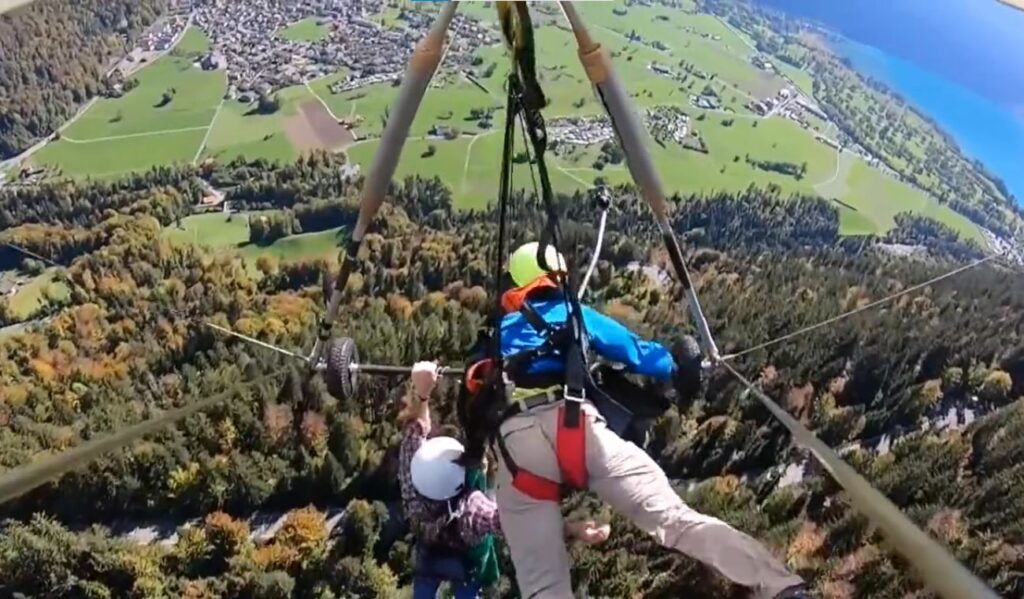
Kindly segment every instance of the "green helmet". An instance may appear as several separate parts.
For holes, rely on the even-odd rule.
[[[515,285],[521,287],[526,285],[546,272],[537,261],[539,245],[536,241],[521,246],[512,253],[509,259],[508,269]],[[545,251],[545,257],[548,266],[563,272],[567,269],[563,256],[552,246],[548,245]]]

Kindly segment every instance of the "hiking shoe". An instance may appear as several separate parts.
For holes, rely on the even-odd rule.
[[[777,595],[776,595],[774,599],[813,599],[805,584],[800,584],[787,588]]]

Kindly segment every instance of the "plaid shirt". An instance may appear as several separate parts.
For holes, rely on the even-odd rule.
[[[411,472],[412,458],[430,433],[430,423],[416,419],[407,425],[403,433],[400,456],[400,483],[405,514],[419,540],[428,544],[440,544],[452,547],[474,547],[482,541],[487,534],[500,534],[500,525],[496,503],[480,491],[474,491],[467,495],[462,495],[454,500],[453,511],[449,511],[449,502],[430,500],[417,493],[412,483]]]

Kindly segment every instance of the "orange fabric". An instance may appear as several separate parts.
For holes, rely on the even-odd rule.
[[[501,302],[502,309],[507,313],[518,312],[530,294],[540,289],[557,288],[558,284],[549,274],[543,274],[524,286],[508,290],[502,295]]]
[[[565,404],[559,407],[558,418],[559,423],[556,438],[556,455],[563,483],[560,484],[520,468],[516,469],[513,479],[513,486],[527,496],[540,501],[560,501],[562,487],[568,487],[578,489],[586,489],[588,477],[586,466],[585,419],[582,415],[577,426],[570,429],[565,423]]]
[[[467,370],[464,376],[466,386],[468,391],[472,394],[478,393],[481,388],[483,382],[490,369],[492,362],[490,359],[484,359],[472,364]]]

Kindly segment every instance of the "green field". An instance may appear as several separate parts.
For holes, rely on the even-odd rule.
[[[48,144],[33,157],[33,163],[60,169],[63,175],[75,178],[86,178],[107,179],[117,177],[133,171],[145,171],[155,166],[191,162],[205,134],[203,129],[85,142],[74,142],[62,140]]]
[[[273,160],[292,161],[298,157],[298,152],[289,140],[284,128],[286,120],[295,114],[299,105],[315,98],[304,85],[282,89],[277,95],[281,101],[281,107],[277,112],[267,115],[256,114],[252,105],[233,100],[225,102],[211,130],[203,155],[224,162],[241,156],[250,159],[263,158]]]
[[[210,51],[211,47],[210,42],[206,35],[199,29],[193,26],[190,26],[170,54],[175,56],[190,57],[198,57]]]
[[[979,238],[978,228],[926,195],[816,141],[813,133],[832,130],[823,120],[811,119],[809,131],[783,117],[759,118],[743,106],[750,100],[777,92],[787,81],[781,76],[761,71],[751,64],[752,41],[713,16],[660,7],[628,6],[625,15],[615,15],[616,2],[579,4],[592,33],[613,56],[616,71],[639,109],[665,104],[682,106],[710,151],[706,155],[671,144],[650,146],[652,156],[669,194],[744,190],[750,185],[776,185],[785,193],[814,194],[839,201],[841,229],[846,234],[881,233],[892,227],[894,214],[908,210],[932,216],[972,238]],[[191,66],[191,59],[209,50],[209,42],[199,29],[190,28],[171,56],[160,59],[136,74],[141,86],[118,100],[101,100],[35,157],[37,163],[60,167],[69,176],[110,176],[172,162],[188,162],[200,157],[226,161],[239,157],[291,161],[300,154],[285,132],[286,123],[303,103],[320,99],[337,118],[354,119],[360,140],[347,150],[353,161],[367,167],[399,87],[387,82],[336,94],[329,87],[346,75],[345,71],[277,92],[282,108],[272,115],[256,115],[252,105],[233,100],[220,101],[226,85],[223,72],[204,72]],[[479,208],[497,197],[504,100],[503,86],[511,63],[501,44],[479,50],[478,74],[493,62],[494,72],[474,85],[463,73],[442,68],[437,79],[444,84],[427,89],[395,176],[438,176],[453,190],[457,207]],[[556,11],[537,12],[538,75],[549,101],[545,116],[597,115],[603,112],[579,63],[575,40]],[[167,230],[169,238],[195,238],[216,245],[237,247],[247,256],[269,253],[280,257],[316,255],[334,246],[333,232],[295,236],[262,249],[247,246],[247,230],[240,216],[231,223],[207,215],[187,220],[184,231]],[[615,184],[630,181],[625,165],[607,165],[600,171],[593,167],[599,151],[593,146],[562,156],[549,155],[550,175],[557,192],[589,188],[598,175]],[[311,17],[281,30],[280,35],[293,40],[319,40],[330,31]],[[806,174],[800,179],[754,167],[746,159],[806,164]],[[698,93],[709,84],[721,98],[723,110],[703,111],[689,105],[689,94]],[[806,92],[814,85],[809,74],[778,62],[781,72]],[[495,24],[494,9],[470,2],[463,11]],[[690,67],[685,84],[654,72],[649,66],[656,62],[680,74]],[[490,128],[469,116],[474,108],[496,110]],[[405,27],[395,9],[371,17],[393,27]],[[458,130],[459,136],[451,140],[427,136],[435,125]],[[518,168],[515,183],[518,187],[533,188],[527,168]],[[170,87],[180,91],[166,107],[155,106]],[[643,37],[643,44],[628,39],[634,31]],[[910,141],[912,153],[924,151]],[[411,9],[436,11],[434,6]]]
[[[32,281],[21,287],[9,301],[9,305],[15,318],[21,320],[29,318],[49,297],[55,299],[66,298],[69,292],[65,284],[54,282],[54,273],[52,268],[35,277]]]
[[[493,85],[493,95],[489,95],[462,77],[454,78],[452,84],[442,88],[430,88],[426,93],[410,132],[414,135],[425,135],[433,125],[456,127],[461,131],[471,134],[480,131],[475,120],[468,120],[471,108],[503,107],[504,101],[500,86],[501,79],[496,75],[484,83]],[[324,100],[333,114],[340,118],[361,117],[361,123],[356,129],[360,136],[379,136],[382,132],[387,111],[397,96],[398,88],[389,83],[381,83],[338,94],[332,93],[329,88],[332,83],[344,77],[341,74],[313,81],[310,86],[317,95]]]
[[[182,219],[179,224],[165,227],[162,234],[166,238],[176,242],[192,243],[198,245],[203,245],[215,248],[238,248],[248,243],[249,233],[246,214],[236,214],[229,220],[226,215],[218,212],[194,215]]]
[[[139,86],[118,99],[101,99],[62,133],[63,137],[72,140],[81,141],[161,131],[202,128],[209,126],[224,92],[226,81],[224,71],[205,71],[195,68],[188,59],[166,55],[140,71],[134,76],[139,82]],[[163,93],[174,90],[173,99],[163,106]]]
[[[208,40],[196,29],[190,28],[183,37],[184,51],[177,55],[164,56],[133,75],[140,85],[119,98],[101,98],[62,132],[60,139],[47,145],[31,158],[34,164],[58,169],[66,176],[103,178],[178,162],[191,162],[196,156],[206,132],[218,109],[226,84],[226,74],[222,71],[203,71],[193,66],[190,58],[185,57],[208,47]],[[164,93],[172,94],[171,101],[164,103]]]
[[[262,255],[272,256],[281,261],[294,261],[336,257],[341,249],[346,238],[342,228],[333,228],[324,231],[299,234],[280,239],[266,246],[246,245],[241,251],[242,256],[252,261]]]
[[[236,251],[251,264],[261,255],[271,255],[282,261],[292,261],[331,257],[336,255],[344,240],[344,232],[338,228],[312,233],[293,235],[264,246],[249,243],[249,231],[246,213],[234,213],[230,219],[222,213],[208,213],[187,217],[181,220],[180,226],[169,226],[164,229],[163,236],[172,241],[180,243],[191,243],[221,250]]]
[[[282,38],[291,41],[303,41],[312,42],[327,38],[330,32],[329,28],[325,25],[320,23],[321,19],[316,17],[309,17],[288,26],[279,31]]]

